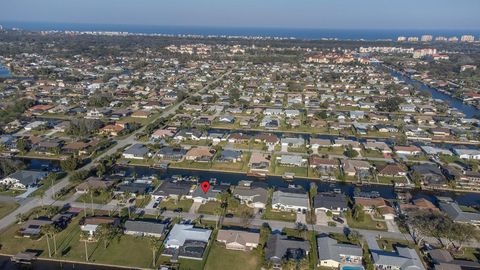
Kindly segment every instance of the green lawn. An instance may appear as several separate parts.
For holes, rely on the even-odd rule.
[[[8,190],[0,191],[0,195],[5,196],[9,196],[14,197],[22,194],[26,192],[26,190],[16,190],[10,189]]]
[[[276,220],[290,222],[295,222],[296,220],[296,213],[292,212],[274,211],[268,208],[267,208],[264,213],[263,217],[261,218],[268,220]]]
[[[151,198],[150,194],[145,196],[137,196],[136,200],[135,201],[135,206],[138,208],[143,208],[150,202]]]
[[[205,270],[221,270],[226,269],[228,263],[228,270],[240,270],[247,269],[251,270],[260,269],[260,259],[259,252],[255,251],[238,251],[228,250],[223,247],[220,243],[215,242],[212,246],[205,265]]]
[[[207,214],[214,215],[221,207],[221,203],[216,201],[209,201],[199,207],[197,212],[203,214]]]
[[[19,206],[18,204],[13,202],[11,203],[4,202],[0,202],[0,218],[2,218],[4,217],[13,211]]]
[[[197,162],[189,160],[185,160],[180,162],[175,163],[171,163],[170,167],[174,168],[176,167],[181,168],[185,168],[204,169],[210,169],[211,167],[211,162]]]
[[[93,201],[94,204],[106,204],[112,200],[112,196],[110,192],[108,192],[104,191],[106,192],[101,192],[97,194],[93,194],[93,196],[92,197],[89,193],[83,194],[75,201],[80,202],[85,202],[90,203]]]
[[[410,248],[415,248],[415,245],[405,240],[389,239],[387,238],[377,239],[378,246],[382,249],[388,251],[394,251],[395,246],[407,246]]]
[[[475,248],[468,247],[464,247],[458,252],[452,253],[453,257],[456,259],[465,260],[474,261],[476,262],[480,256],[480,250]]]
[[[184,199],[180,200],[177,204],[177,201],[173,199],[168,199],[170,200],[162,200],[159,206],[157,206],[161,208],[165,208],[168,210],[174,210],[178,208],[182,208],[183,213],[184,212],[188,211],[191,207],[193,203],[193,200],[189,199]]]
[[[348,225],[352,228],[362,229],[373,230],[377,230],[386,231],[387,227],[385,222],[377,221],[372,220],[371,216],[367,214],[364,215],[364,220],[360,222],[353,219],[350,214],[345,214],[346,217]]]

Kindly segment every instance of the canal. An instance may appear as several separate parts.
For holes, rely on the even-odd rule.
[[[454,108],[463,113],[464,113],[467,118],[471,118],[476,115],[480,115],[480,110],[470,105],[464,103],[460,100],[453,97],[425,84],[425,83],[412,79],[409,77],[402,74],[397,71],[388,68],[391,75],[402,81],[410,85],[419,87],[420,91],[426,92],[430,93],[433,99],[441,100],[447,103],[450,107]]]
[[[393,185],[367,184],[360,186],[356,186],[351,183],[345,182],[331,182],[297,177],[290,181],[286,181],[279,176],[268,176],[264,179],[260,179],[252,176],[248,176],[244,173],[223,172],[199,170],[179,169],[169,168],[167,171],[155,168],[136,166],[118,166],[113,169],[116,171],[124,171],[129,176],[134,175],[138,177],[147,176],[155,176],[162,180],[171,178],[172,176],[179,175],[186,177],[197,177],[200,181],[216,179],[217,183],[227,183],[235,186],[241,180],[259,181],[264,182],[271,187],[287,187],[291,184],[301,186],[308,190],[312,181],[316,184],[319,192],[324,191],[331,191],[339,188],[342,192],[351,196],[356,188],[366,192],[375,191],[379,192],[382,197],[389,199],[396,199],[396,191]],[[472,206],[480,205],[480,193],[466,192],[438,191],[434,191],[415,189],[408,190],[414,198],[426,198],[434,202],[436,201],[436,196],[445,196],[453,198],[459,203],[463,205]],[[52,160],[22,159],[26,164],[28,169],[37,170],[50,170],[59,168],[59,162]]]
[[[4,65],[0,63],[0,78],[7,78],[11,77],[11,73],[10,73],[9,69],[7,69]]]

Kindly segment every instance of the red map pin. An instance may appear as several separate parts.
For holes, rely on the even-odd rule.
[[[205,194],[206,193],[207,193],[210,187],[210,183],[207,181],[205,181],[201,183],[201,187]]]

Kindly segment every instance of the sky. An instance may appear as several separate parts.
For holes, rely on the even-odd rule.
[[[3,0],[0,6],[0,21],[19,22],[41,22],[99,24],[178,26],[239,27],[278,28],[346,29],[463,29],[480,29],[480,0]]]

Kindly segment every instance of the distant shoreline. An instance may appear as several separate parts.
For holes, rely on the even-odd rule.
[[[140,35],[179,36],[231,38],[270,39],[326,40],[361,41],[396,41],[398,36],[420,36],[426,34],[437,36],[439,35],[448,37],[453,36],[469,35],[480,36],[480,29],[449,30],[435,29],[395,29],[391,30],[383,29],[353,29],[299,28],[251,27],[226,27],[196,26],[136,25],[102,24],[64,23],[56,22],[22,22],[0,21],[0,24],[6,29],[16,28],[31,31],[75,31],[106,32],[121,32]]]

